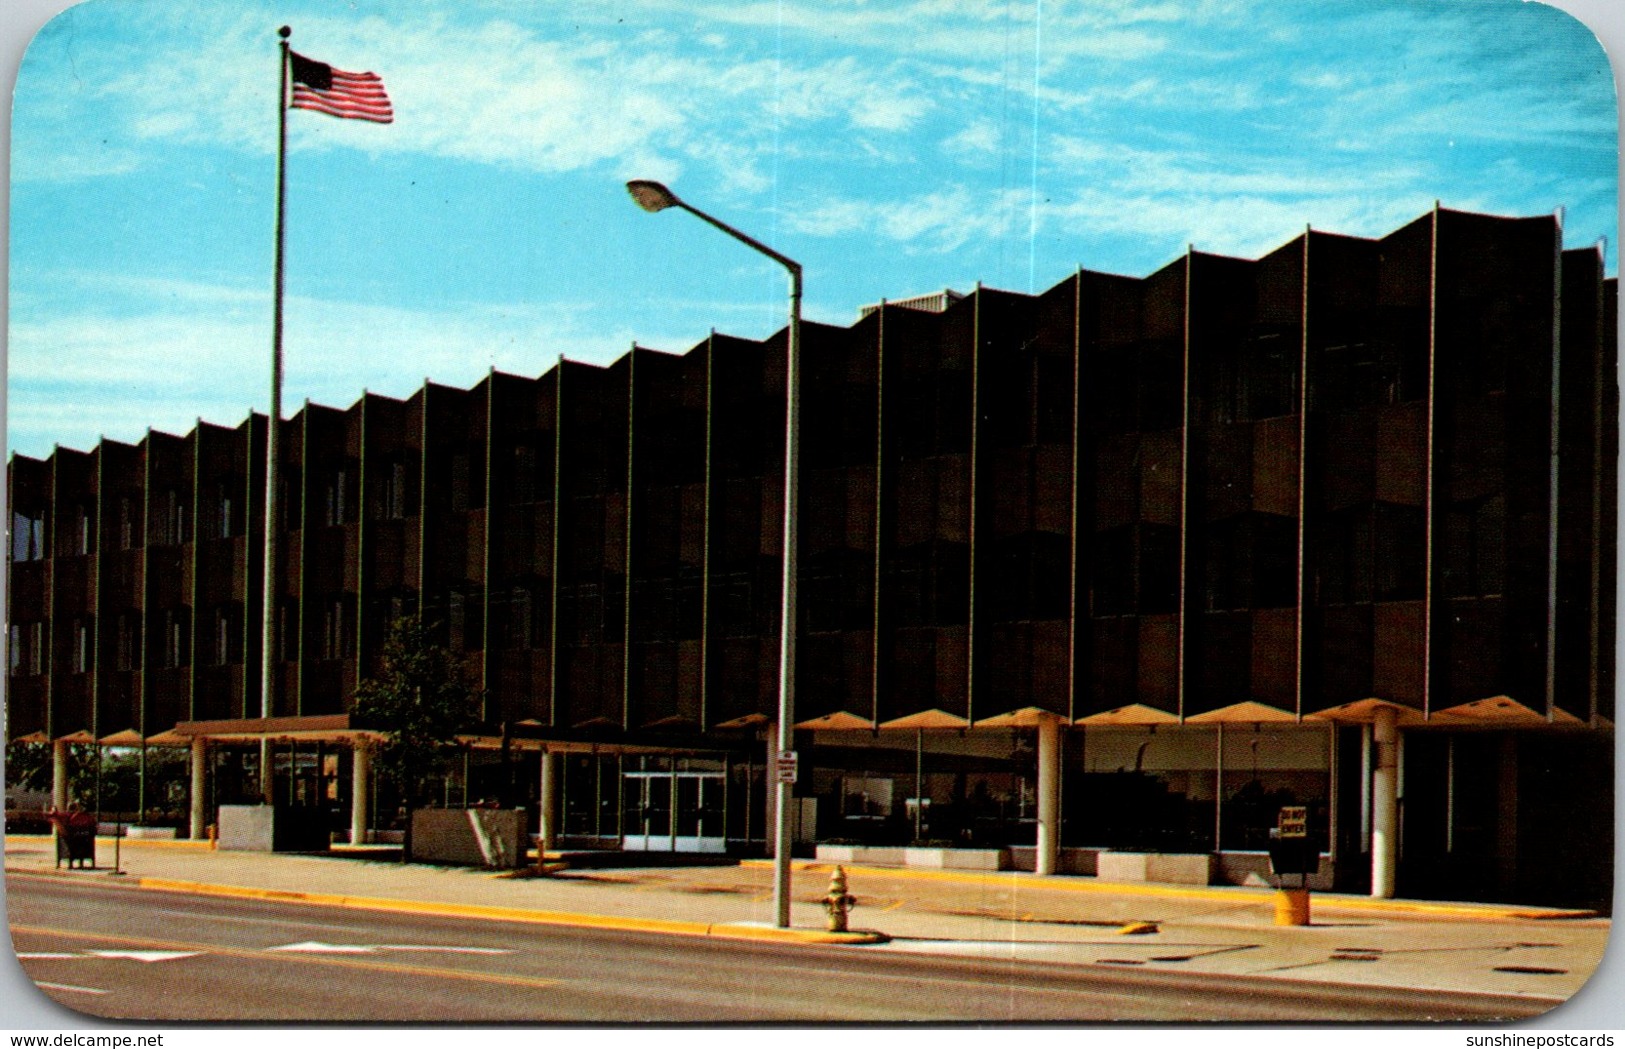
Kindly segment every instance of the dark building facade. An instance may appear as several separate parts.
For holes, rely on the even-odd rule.
[[[849,328],[804,325],[797,713],[801,840],[989,849],[1031,867],[1040,788],[1038,725],[1058,726],[1060,867],[1092,874],[1107,852],[1208,855],[1216,881],[1252,878],[1281,805],[1303,805],[1324,845],[1326,884],[1369,888],[1381,709],[1397,728],[1398,881],[1405,895],[1600,902],[1611,884],[1616,462],[1615,289],[1597,250],[1565,250],[1556,218],[1499,218],[1438,209],[1378,240],[1309,231],[1256,261],[1192,252],[1143,279],[1082,271],[1037,296],[987,289],[874,308]],[[784,332],[761,342],[714,335],[679,356],[637,347],[606,368],[563,360],[536,379],[494,372],[469,391],[428,383],[403,401],[368,393],[346,411],[308,404],[284,424],[274,715],[288,725],[345,715],[393,617],[423,611],[485,688],[486,752],[473,758],[475,785],[531,805],[557,759],[549,808],[559,841],[636,848],[760,850],[766,839],[767,723],[776,712],[785,364]],[[181,725],[218,724],[225,742],[259,733],[260,691],[265,418],[214,427],[9,462],[8,739],[153,739]],[[281,758],[285,782],[311,776],[315,796],[343,796],[351,764],[338,747],[313,762]]]

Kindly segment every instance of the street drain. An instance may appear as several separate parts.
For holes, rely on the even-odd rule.
[[[1376,952],[1337,952],[1330,956],[1330,961],[1376,962],[1380,960],[1380,954]]]
[[[1149,960],[1153,962],[1165,962],[1169,963],[1176,962],[1185,962],[1192,959],[1195,955],[1166,955],[1162,956],[1153,956]]]
[[[1132,966],[1145,964],[1144,960],[1134,959],[1126,959],[1105,958],[1097,960],[1099,964],[1119,965]]]
[[[1530,966],[1511,965],[1494,967],[1493,971],[1518,974],[1541,975],[1564,975],[1569,971],[1564,969]]]

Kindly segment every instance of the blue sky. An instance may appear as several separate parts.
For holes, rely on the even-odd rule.
[[[378,71],[395,103],[390,126],[289,113],[286,401],[349,405],[364,389],[404,397],[424,380],[469,386],[492,368],[536,376],[560,356],[607,363],[633,343],[681,352],[716,330],[762,338],[784,323],[783,271],[681,212],[645,215],[624,194],[626,178],[656,178],[806,265],[808,318],[847,325],[863,304],[951,287],[1042,291],[1082,267],[1144,276],[1187,247],[1256,258],[1305,228],[1380,236],[1432,206],[1539,215],[1564,206],[1569,247],[1616,239],[1618,158],[1613,77],[1592,33],[1560,9],[1510,0],[1080,0],[647,0],[631,2],[88,0],[53,19],[27,50],[16,87],[12,144],[8,447],[25,455],[190,428],[198,417],[229,426],[268,402],[278,25],[292,25],[295,50],[345,69]]]

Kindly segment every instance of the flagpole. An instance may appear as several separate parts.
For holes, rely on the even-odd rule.
[[[283,360],[284,234],[286,137],[290,26],[283,26],[277,31],[280,38],[280,79],[278,101],[278,131],[273,278],[274,282],[270,403],[267,428],[261,703],[260,718],[269,719],[273,714],[277,662],[275,649],[278,566],[279,466]],[[274,784],[269,736],[262,735],[260,746],[260,791],[263,803],[271,804]]]

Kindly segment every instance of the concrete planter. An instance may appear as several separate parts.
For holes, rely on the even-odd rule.
[[[274,808],[269,806],[220,805],[218,811],[218,831],[217,848],[222,851],[244,851],[273,852],[274,821]]]
[[[1006,868],[1006,849],[972,849],[909,847],[903,849],[905,866],[916,868],[996,871]]]
[[[1217,860],[1213,854],[1182,854],[1103,851],[1097,856],[1096,875],[1103,882],[1145,882],[1192,885],[1208,885],[1213,883]]]
[[[423,809],[412,812],[411,860],[474,867],[515,868],[524,864],[526,837],[525,812],[518,810],[483,809]]]
[[[158,826],[129,825],[125,829],[125,837],[134,840],[173,840],[177,838],[177,832],[174,827]]]
[[[899,847],[844,845],[831,845],[821,844],[816,847],[816,859],[825,862],[859,864],[883,866],[904,866],[904,849]]]
[[[978,870],[994,871],[1009,869],[1009,850],[879,846],[837,845],[820,844],[816,849],[816,858],[824,862],[934,869]]]

